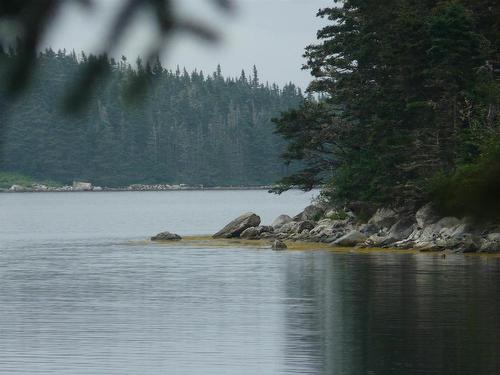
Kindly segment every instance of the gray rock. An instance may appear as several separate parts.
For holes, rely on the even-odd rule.
[[[298,222],[294,228],[294,231],[298,233],[300,233],[304,231],[304,230],[308,230],[308,231],[312,230],[315,226],[314,222],[306,220],[307,221],[302,221]]]
[[[336,246],[345,247],[350,247],[355,246],[366,241],[367,239],[366,235],[356,230],[353,230],[348,233],[333,242],[332,245]]]
[[[398,221],[398,215],[396,211],[392,209],[388,208],[382,208],[376,211],[376,212],[368,222],[368,224],[372,224],[380,228],[389,228],[393,225]]]
[[[274,232],[274,228],[271,226],[259,226],[258,229],[260,234],[267,233],[272,233]]]
[[[274,229],[278,229],[280,228],[284,225],[293,221],[293,220],[290,216],[286,215],[280,215],[275,219],[271,225]]]
[[[284,234],[293,232],[294,227],[296,226],[296,222],[294,222],[292,221],[285,224],[278,228],[275,228],[275,232],[281,233]]]
[[[246,213],[233,220],[217,233],[213,235],[213,238],[232,238],[237,237],[246,229],[252,227],[256,227],[260,225],[261,220],[259,216],[253,213]]]
[[[151,237],[151,241],[178,241],[182,239],[179,235],[166,231],[161,233],[160,233],[155,236]]]
[[[482,242],[479,251],[484,252],[500,252],[500,233],[491,233],[486,236],[486,237]]]
[[[240,238],[247,239],[258,239],[260,238],[260,234],[258,228],[256,227],[251,227],[246,229],[240,234]]]
[[[435,223],[439,218],[439,217],[435,211],[431,203],[428,203],[422,207],[416,212],[415,217],[417,224],[419,228],[423,228],[428,225]]]
[[[461,241],[459,245],[454,247],[456,248],[458,252],[467,253],[475,252],[479,251],[481,247],[481,243],[479,239],[475,236],[471,235],[469,235]]]
[[[413,220],[409,218],[402,218],[395,223],[389,230],[388,237],[392,238],[394,242],[400,241],[406,238],[416,229],[414,224],[415,224]]]
[[[272,244],[272,249],[275,250],[282,250],[287,249],[287,245],[282,241],[278,240],[275,240]]]
[[[359,227],[359,231],[364,234],[368,236],[372,235],[378,232],[379,228],[374,224],[363,224]]]
[[[272,233],[274,232],[274,228],[270,226],[259,226],[257,227],[251,227],[244,230],[240,235],[241,238],[248,239],[258,239],[264,236],[262,235]]]
[[[324,214],[325,210],[325,209],[317,205],[311,205],[306,207],[303,211],[294,217],[293,220],[298,222],[301,221],[316,221]]]

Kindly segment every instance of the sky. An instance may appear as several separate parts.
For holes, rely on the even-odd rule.
[[[176,34],[162,56],[162,62],[167,68],[184,67],[189,71],[196,69],[212,73],[216,68],[217,64],[221,64],[224,76],[239,76],[243,68],[249,73],[253,65],[256,65],[262,82],[267,81],[281,85],[292,82],[305,89],[310,81],[310,73],[302,69],[304,47],[315,42],[317,30],[324,26],[326,21],[315,17],[319,9],[333,4],[333,0],[235,0],[236,10],[230,14],[222,12],[209,0],[176,0],[176,10],[180,17],[193,19],[197,22],[209,25],[219,33],[220,41],[214,46],[185,33]],[[69,1],[57,16],[43,43],[42,47],[51,46],[54,50],[61,49],[99,53],[102,40],[123,0],[94,0],[96,6],[88,10],[73,2]],[[124,54],[132,62],[139,56],[145,54],[145,47],[155,32],[149,14],[141,14],[134,22],[123,41],[113,55],[119,57]]]

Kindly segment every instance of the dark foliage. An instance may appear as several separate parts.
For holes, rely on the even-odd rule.
[[[327,96],[321,104],[309,103],[277,120],[278,132],[290,141],[285,157],[288,162],[301,161],[306,168],[284,179],[282,190],[296,184],[308,189],[317,184],[326,184],[325,193],[336,205],[359,201],[377,204],[413,205],[429,199],[430,186],[436,175],[451,179],[441,189],[456,190],[460,181],[471,179],[469,183],[492,184],[488,188],[478,187],[467,190],[474,194],[487,193],[491,200],[500,194],[500,187],[492,180],[478,179],[465,165],[486,168],[482,157],[488,145],[499,140],[500,120],[497,112],[500,104],[499,39],[500,2],[475,0],[421,1],[395,1],[351,0],[334,2],[340,6],[321,10],[318,16],[328,18],[332,23],[318,32],[319,43],[306,48],[307,67],[315,78],[308,91]],[[500,162],[498,153],[488,156],[488,164],[495,170]]]

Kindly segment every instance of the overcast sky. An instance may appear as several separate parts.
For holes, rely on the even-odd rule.
[[[276,82],[281,85],[291,81],[305,88],[310,80],[308,72],[300,69],[304,61],[302,57],[305,46],[315,41],[317,31],[326,22],[315,17],[317,10],[323,7],[332,5],[333,0],[234,0],[237,6],[234,15],[225,14],[216,9],[209,0],[177,0],[177,11],[181,16],[194,18],[212,26],[218,31],[222,41],[216,45],[209,45],[185,34],[176,35],[162,60],[167,67],[184,66],[189,70],[196,68],[211,73],[220,62],[224,75],[239,76],[241,69],[250,70],[254,63],[257,67],[262,81]],[[123,0],[95,0],[97,6],[87,11],[71,1],[58,16],[44,43],[45,47],[51,45],[55,50],[62,49],[91,52],[99,52],[99,44],[106,32],[116,11]],[[143,54],[144,47],[154,31],[146,14],[137,19],[127,36],[125,41],[115,53],[119,56],[123,54],[133,61],[139,55]]]

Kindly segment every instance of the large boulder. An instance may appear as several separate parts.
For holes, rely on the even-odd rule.
[[[378,209],[368,222],[368,223],[376,226],[379,228],[389,228],[393,225],[398,221],[398,214],[395,210],[388,208],[382,208]]]
[[[367,239],[366,235],[356,230],[353,230],[348,233],[333,242],[332,245],[342,247],[352,247],[365,242]]]
[[[274,229],[278,229],[280,228],[284,225],[293,221],[293,220],[290,216],[286,215],[280,215],[275,219],[271,225]]]
[[[293,220],[298,222],[301,221],[318,221],[324,213],[325,209],[317,205],[311,205],[306,207],[303,211],[294,217]]]
[[[214,233],[213,238],[230,238],[239,237],[240,235],[245,229],[259,226],[261,220],[259,216],[254,213],[249,212],[244,214],[233,220],[223,228],[215,234]]]
[[[152,237],[151,236],[151,241],[178,241],[182,239],[179,235],[166,231],[161,233],[160,233]]]

